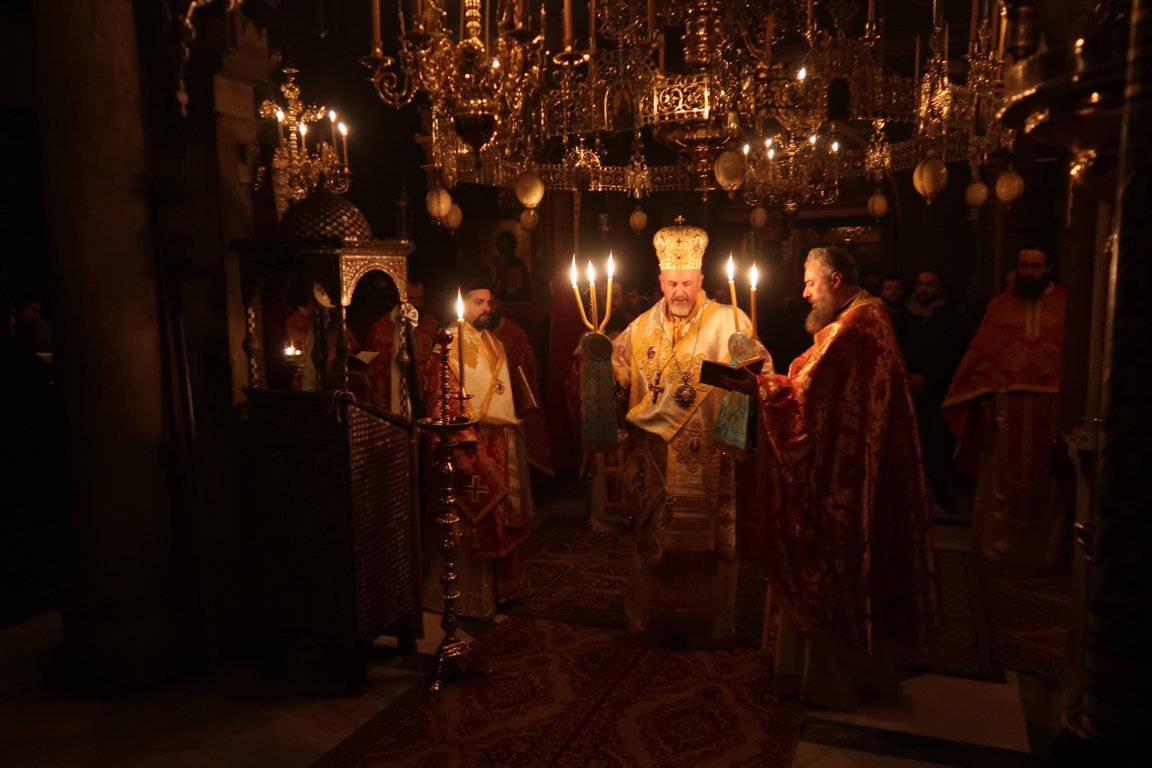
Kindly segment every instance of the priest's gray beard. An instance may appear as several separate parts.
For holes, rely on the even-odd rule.
[[[835,318],[837,309],[832,300],[819,300],[814,303],[805,323],[805,328],[807,332],[814,334],[826,327]]]

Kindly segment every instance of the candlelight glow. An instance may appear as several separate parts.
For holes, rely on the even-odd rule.
[[[348,129],[346,125],[342,122],[338,124],[338,129],[342,136],[348,136]]]
[[[456,312],[457,310],[458,321],[463,321],[464,317],[464,306],[462,296],[460,289],[458,289],[458,296],[456,302]]]
[[[758,271],[756,265],[752,265],[750,272],[750,284],[752,289],[755,290],[757,286],[758,282]]]
[[[590,260],[587,264],[587,278],[590,285],[595,285],[595,271],[594,266]]]
[[[276,118],[278,122],[283,123],[285,119],[285,113],[281,110],[277,110],[276,114]]]
[[[578,273],[574,254],[572,260],[570,271],[570,279],[571,283],[574,288],[578,287]]]
[[[611,252],[608,258],[607,267],[607,275],[608,279],[612,279],[614,275],[614,265],[613,256]]]
[[[309,127],[305,124],[301,124],[297,127],[302,138],[306,136]]]
[[[735,273],[733,257],[731,253],[727,265],[727,274],[729,282],[733,282]]]
[[[335,123],[336,121],[336,114],[334,110],[329,110],[328,115],[330,122]]]

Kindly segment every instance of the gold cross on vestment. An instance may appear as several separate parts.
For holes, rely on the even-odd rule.
[[[470,495],[470,499],[473,503],[478,502],[481,496],[486,496],[489,491],[489,487],[483,483],[479,476],[474,474],[471,477],[468,484],[463,489]]]

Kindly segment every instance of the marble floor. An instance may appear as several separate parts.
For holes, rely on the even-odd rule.
[[[332,689],[332,671],[322,655],[306,644],[291,651],[283,679],[272,684],[249,664],[216,670],[207,678],[186,680],[155,691],[107,699],[79,699],[55,693],[45,685],[45,672],[62,630],[58,614],[50,613],[0,632],[0,766],[7,768],[296,768],[310,765],[417,680],[411,658],[389,651],[385,642],[370,669],[364,696],[349,698]],[[1024,673],[1009,672],[1005,683],[990,683],[931,674],[916,675],[902,681],[902,697],[893,705],[864,707],[852,713],[811,709],[804,723],[792,764],[796,768],[912,768],[916,766],[1003,766],[1012,768],[1035,765],[1058,727],[1060,708],[1053,680]],[[440,634],[438,614],[426,613],[421,653],[433,653]],[[964,548],[966,530],[942,527],[937,545]]]

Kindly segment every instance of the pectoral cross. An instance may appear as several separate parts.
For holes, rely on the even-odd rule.
[[[489,488],[481,479],[478,475],[472,475],[468,484],[464,486],[464,491],[469,494],[473,503],[478,502],[481,496],[485,496],[489,493]]]
[[[651,387],[652,395],[652,404],[655,405],[659,397],[666,388],[660,383],[662,371],[657,373],[657,375]]]

